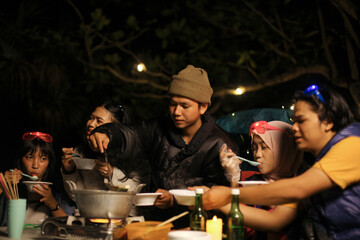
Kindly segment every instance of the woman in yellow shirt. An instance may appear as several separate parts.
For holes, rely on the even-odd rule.
[[[240,201],[245,204],[278,205],[302,200],[310,198],[312,204],[310,218],[313,225],[318,231],[335,239],[360,239],[360,206],[359,202],[360,190],[360,124],[355,122],[347,103],[340,94],[330,89],[320,89],[315,84],[303,91],[295,92],[295,106],[293,116],[294,123],[292,128],[298,148],[308,152],[315,156],[317,163],[301,175],[288,179],[282,179],[272,183],[255,187],[241,188]],[[215,186],[203,195],[203,204],[206,209],[219,208],[231,202],[231,188]]]

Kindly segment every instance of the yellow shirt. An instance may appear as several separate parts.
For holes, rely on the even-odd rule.
[[[360,137],[351,136],[342,140],[333,146],[318,162],[313,165],[314,168],[318,168],[325,172],[332,181],[343,189],[352,184],[360,181]]]

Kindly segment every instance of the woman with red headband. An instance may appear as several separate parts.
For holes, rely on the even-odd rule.
[[[260,174],[256,174],[245,180],[259,180],[271,182],[295,176],[302,162],[302,151],[297,150],[295,141],[292,135],[292,125],[281,121],[273,121],[269,122],[263,121],[254,122],[250,127],[251,144],[254,160],[261,164],[258,166]],[[297,206],[295,203],[292,203],[273,207],[259,206],[253,207],[241,204],[240,209],[244,216],[244,223],[246,227],[246,239],[286,239],[284,229],[296,218]],[[220,158],[222,163],[233,186],[238,186],[238,181],[240,178],[239,164],[241,164],[241,160],[239,160],[231,149],[227,149],[227,146],[223,146],[220,151]],[[231,205],[229,204],[219,209],[226,214],[230,211]],[[269,221],[261,221],[266,218]]]
[[[310,153],[316,158],[313,166],[303,173],[293,178],[284,179],[265,185],[244,188],[240,188],[240,202],[247,204],[276,205],[305,200],[310,203],[302,209],[302,213],[306,216],[297,230],[304,226],[303,230],[294,235],[298,237],[311,237],[311,239],[360,239],[360,206],[359,202],[360,190],[360,123],[354,121],[354,117],[345,99],[334,90],[325,88],[321,89],[317,85],[312,85],[304,91],[299,91],[294,94],[295,104],[293,115],[293,128],[295,140],[299,149]],[[219,208],[231,202],[231,192],[230,188],[216,186],[203,195],[203,206],[207,209]]]
[[[62,217],[73,214],[76,205],[67,197],[62,187],[62,181],[58,180],[61,176],[59,170],[58,172],[59,167],[56,162],[52,141],[53,141],[51,134],[40,132],[28,132],[23,134],[22,139],[23,140],[17,152],[17,167],[14,172],[6,171],[5,174],[5,178],[12,179],[14,174],[15,182],[19,183],[19,194],[21,198],[27,198],[27,207],[25,219],[25,224],[40,224],[42,220],[48,217]],[[22,175],[23,173],[38,178],[38,181],[47,182],[51,182],[53,185],[48,185],[44,183],[40,183],[40,185],[34,184],[32,191],[27,191],[25,186],[22,182],[31,179],[26,179]],[[4,214],[1,214],[0,225],[6,225],[6,218]],[[6,201],[2,201],[2,213],[5,213],[6,205]]]

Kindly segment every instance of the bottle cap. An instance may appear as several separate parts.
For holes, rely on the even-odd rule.
[[[201,188],[196,188],[195,191],[196,194],[203,194],[204,192],[205,191]]]
[[[234,188],[232,189],[231,190],[231,194],[234,195],[239,195],[240,193],[240,189]]]

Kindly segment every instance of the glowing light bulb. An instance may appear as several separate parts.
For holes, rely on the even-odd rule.
[[[146,67],[143,63],[139,63],[137,66],[137,71],[140,72],[146,71]]]
[[[234,91],[236,95],[240,95],[244,93],[245,89],[241,87],[238,88],[234,90],[236,91]]]

